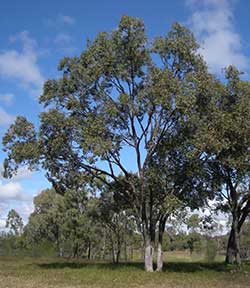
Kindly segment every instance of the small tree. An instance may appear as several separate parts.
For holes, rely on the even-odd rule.
[[[200,233],[202,219],[201,218],[198,214],[192,214],[187,220],[186,222],[188,230],[189,230],[189,238],[187,242],[190,253],[191,256],[194,250],[194,246],[195,242],[199,240],[199,231]]]
[[[94,245],[98,246],[97,242],[101,243],[100,238],[102,234],[102,230],[99,222],[98,224],[92,216],[93,209],[97,209],[94,202],[96,202],[94,198],[90,199],[87,196],[87,190],[84,186],[82,189],[76,190],[69,190],[65,192],[64,199],[64,214],[65,220],[62,226],[62,232],[65,239],[69,241],[72,245],[73,251],[72,256],[77,257],[81,255],[83,251],[87,251],[87,258],[90,259],[91,257],[91,251],[94,250]]]
[[[11,209],[8,214],[6,222],[6,228],[9,228],[11,233],[12,233],[17,236],[21,235],[23,232],[23,228],[24,226],[23,221],[21,217],[16,211],[17,210]]]
[[[34,212],[30,214],[28,225],[27,223],[26,231],[28,239],[33,242],[38,242],[45,239],[50,241],[56,245],[57,251],[60,256],[62,255],[61,246],[63,240],[62,225],[64,222],[64,208],[63,197],[56,193],[54,189],[46,189],[34,198]]]
[[[127,238],[134,233],[136,227],[134,215],[132,214],[130,209],[126,209],[122,204],[122,202],[116,201],[115,197],[116,193],[114,193],[114,187],[108,188],[102,192],[99,203],[97,212],[99,220],[104,226],[106,230],[107,235],[109,235],[109,239],[111,246],[113,262],[118,263],[122,252],[122,247],[124,247],[124,255],[126,259],[127,255]]]

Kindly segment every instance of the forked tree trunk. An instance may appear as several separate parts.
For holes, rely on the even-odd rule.
[[[142,226],[141,230],[143,238],[144,262],[144,264],[146,272],[153,272],[154,270],[153,264],[154,256],[155,234],[156,223],[155,222],[153,216],[153,193],[150,189],[150,197],[148,202],[145,197],[142,209],[140,212],[141,222],[139,226],[141,225]],[[144,191],[144,187],[142,184],[142,191],[141,195],[145,195]]]

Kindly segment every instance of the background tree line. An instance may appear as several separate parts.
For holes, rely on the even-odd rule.
[[[128,212],[114,208],[112,199],[109,203],[102,197],[87,199],[88,203],[84,210],[75,201],[79,194],[71,191],[64,197],[57,194],[54,189],[46,189],[34,199],[35,208],[29,219],[28,223],[24,226],[22,219],[14,209],[10,210],[6,222],[7,230],[0,235],[0,255],[8,255],[43,257],[61,257],[105,261],[111,261],[116,264],[122,261],[136,261],[144,259],[143,242],[140,234],[136,228],[136,221]],[[164,231],[165,236],[162,245],[162,252],[172,251],[189,253],[192,258],[192,254],[212,263],[219,256],[225,255],[229,235],[217,233],[223,227],[211,217],[195,214],[181,210],[178,215],[173,215],[169,219]],[[241,256],[245,259],[250,259],[250,251],[249,247],[250,239],[250,221],[246,220],[241,233]],[[82,191],[86,202],[86,192]]]

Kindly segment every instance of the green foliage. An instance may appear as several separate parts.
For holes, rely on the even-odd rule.
[[[187,220],[187,227],[190,231],[192,233],[198,232],[201,227],[201,222],[202,220],[198,214],[192,214]]]
[[[131,241],[135,232],[136,226],[135,218],[129,209],[125,209],[120,202],[116,201],[114,187],[113,187],[102,192],[99,203],[97,207],[97,215],[101,224],[105,227],[105,232],[108,236],[107,238],[110,243],[111,247],[111,251],[113,256],[113,261],[118,263],[122,252],[122,248],[124,248],[124,258],[127,259],[127,248],[134,244]]]
[[[233,254],[236,261],[239,265],[240,260],[239,253],[240,249],[239,234],[242,226],[247,216],[250,212],[249,183],[250,175],[249,157],[250,133],[250,112],[249,108],[250,96],[250,83],[239,78],[241,74],[234,66],[229,66],[225,71],[226,83],[218,85],[213,96],[212,105],[208,107],[207,116],[202,121],[202,125],[200,125],[194,141],[197,149],[203,154],[206,161],[206,169],[209,181],[212,183],[216,196],[219,201],[218,209],[220,209],[224,212],[229,212],[232,218],[231,233],[229,239],[228,253],[226,261],[230,263],[234,261],[229,254]]]
[[[63,238],[62,231],[62,226],[64,222],[64,205],[62,196],[56,193],[54,189],[47,189],[43,191],[38,195],[34,199],[34,212],[30,215],[28,224],[25,228],[25,232],[28,243],[41,243],[45,240],[53,242],[56,246],[59,252],[61,242]]]
[[[151,163],[158,150],[159,145],[164,141],[161,151],[164,155],[165,167],[172,168],[177,163],[167,163],[165,159],[176,144],[175,138],[180,142],[187,124],[185,119],[191,119],[199,107],[201,95],[199,90],[203,88],[205,98],[208,91],[206,84],[213,79],[207,72],[206,64],[197,53],[198,46],[191,32],[179,24],[174,24],[167,36],[157,38],[152,42],[147,39],[143,20],[123,15],[117,29],[110,33],[100,32],[96,39],[89,42],[87,48],[79,57],[65,58],[60,62],[59,69],[63,75],[60,79],[47,81],[44,86],[44,91],[39,101],[50,108],[41,114],[41,124],[38,132],[34,132],[34,127],[26,119],[19,117],[14,125],[8,131],[3,141],[5,149],[8,153],[5,170],[10,174],[16,166],[26,162],[31,166],[35,163],[39,163],[46,169],[48,178],[53,184],[56,190],[61,193],[78,185],[78,181],[86,174],[104,181],[117,180],[117,173],[113,173],[117,168],[124,176],[129,185],[131,190],[137,197],[136,202],[142,202],[140,193],[146,193],[144,197],[149,197],[145,189],[145,174],[150,182],[150,175]],[[138,188],[141,192],[136,194],[134,182],[129,172],[121,160],[125,146],[136,154],[136,163],[138,175]],[[155,188],[160,192],[153,195],[159,206],[165,194],[170,192],[168,188],[165,192]],[[162,64],[154,63],[155,55],[159,56]],[[108,168],[104,169],[99,165],[100,161],[106,162]],[[168,183],[175,181],[172,174],[166,179]],[[136,208],[141,211],[146,208],[138,207],[149,201],[144,201]],[[23,154],[24,149],[33,153],[29,155]],[[20,147],[18,140],[20,136],[23,140]],[[179,189],[185,184],[179,183]],[[141,156],[146,153],[146,157]]]
[[[6,228],[9,228],[10,233],[13,233],[15,235],[21,235],[23,231],[23,227],[24,227],[23,221],[19,214],[13,209],[11,209],[8,214],[7,217],[6,224]]]

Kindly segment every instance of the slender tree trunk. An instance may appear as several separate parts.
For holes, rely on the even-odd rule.
[[[127,261],[128,260],[127,253],[127,242],[125,237],[124,244],[124,260]]]
[[[57,250],[58,255],[59,257],[63,257],[64,252],[63,249],[60,244],[61,244],[60,241],[61,237],[60,239],[60,230],[58,224],[56,227],[55,235],[55,239]]]
[[[63,257],[63,250],[60,246],[60,244],[59,240],[56,240],[56,244],[58,257]]]
[[[231,229],[227,245],[226,258],[225,260],[226,264],[232,264],[233,262],[234,256],[233,258],[234,254],[234,250],[233,235],[233,228],[231,228]]]
[[[227,249],[225,262],[228,264],[235,264],[239,265],[241,264],[240,249],[240,240],[239,233],[240,233],[238,225],[238,217],[235,215],[233,215],[233,221],[231,229],[230,234],[228,241]]]
[[[91,243],[89,240],[88,245],[88,260],[90,260],[91,256]]]
[[[153,211],[152,213],[153,207],[153,201],[149,201],[151,202],[147,205],[145,205],[143,210],[142,219],[144,223],[143,228],[143,232],[144,254],[144,260],[145,270],[148,272],[153,272],[154,270],[153,266],[154,254],[155,234],[155,228],[156,230],[155,224],[153,220]]]
[[[161,217],[160,216],[159,224],[158,239],[157,256],[157,271],[161,272],[163,268],[163,253],[162,249],[163,237],[165,229],[166,219],[167,221],[167,216],[165,215]]]
[[[158,239],[157,254],[157,271],[161,272],[163,267],[163,255],[162,246],[163,236],[163,232],[160,228],[159,231]]]
[[[120,259],[121,247],[121,242],[119,233],[117,234],[116,249],[117,247],[116,252],[116,256],[115,263],[118,264]]]
[[[59,257],[63,257],[64,254],[63,249],[63,248],[60,247],[59,250]]]
[[[145,270],[148,272],[153,272],[153,262],[154,248],[154,244],[151,240],[150,234],[145,237],[144,250],[145,256],[144,260],[145,264]]]
[[[157,271],[160,272],[162,271],[163,265],[163,258],[162,243],[160,242],[158,242],[157,253]]]
[[[115,252],[114,245],[112,237],[109,239],[111,239],[111,243],[112,253],[112,258],[114,264],[116,261]]]
[[[133,245],[132,247],[133,243],[130,248],[130,259],[133,260]]]
[[[116,261],[115,261],[117,265],[119,263],[120,255],[120,250],[118,247],[116,254]]]
[[[106,239],[107,241],[106,236],[106,231],[104,235],[104,239],[103,248],[102,247],[103,251],[102,259],[105,260],[106,248]]]
[[[78,244],[77,242],[74,246],[73,253],[73,258],[78,258]]]
[[[144,261],[145,259],[145,240],[144,240],[141,247],[141,260]]]

